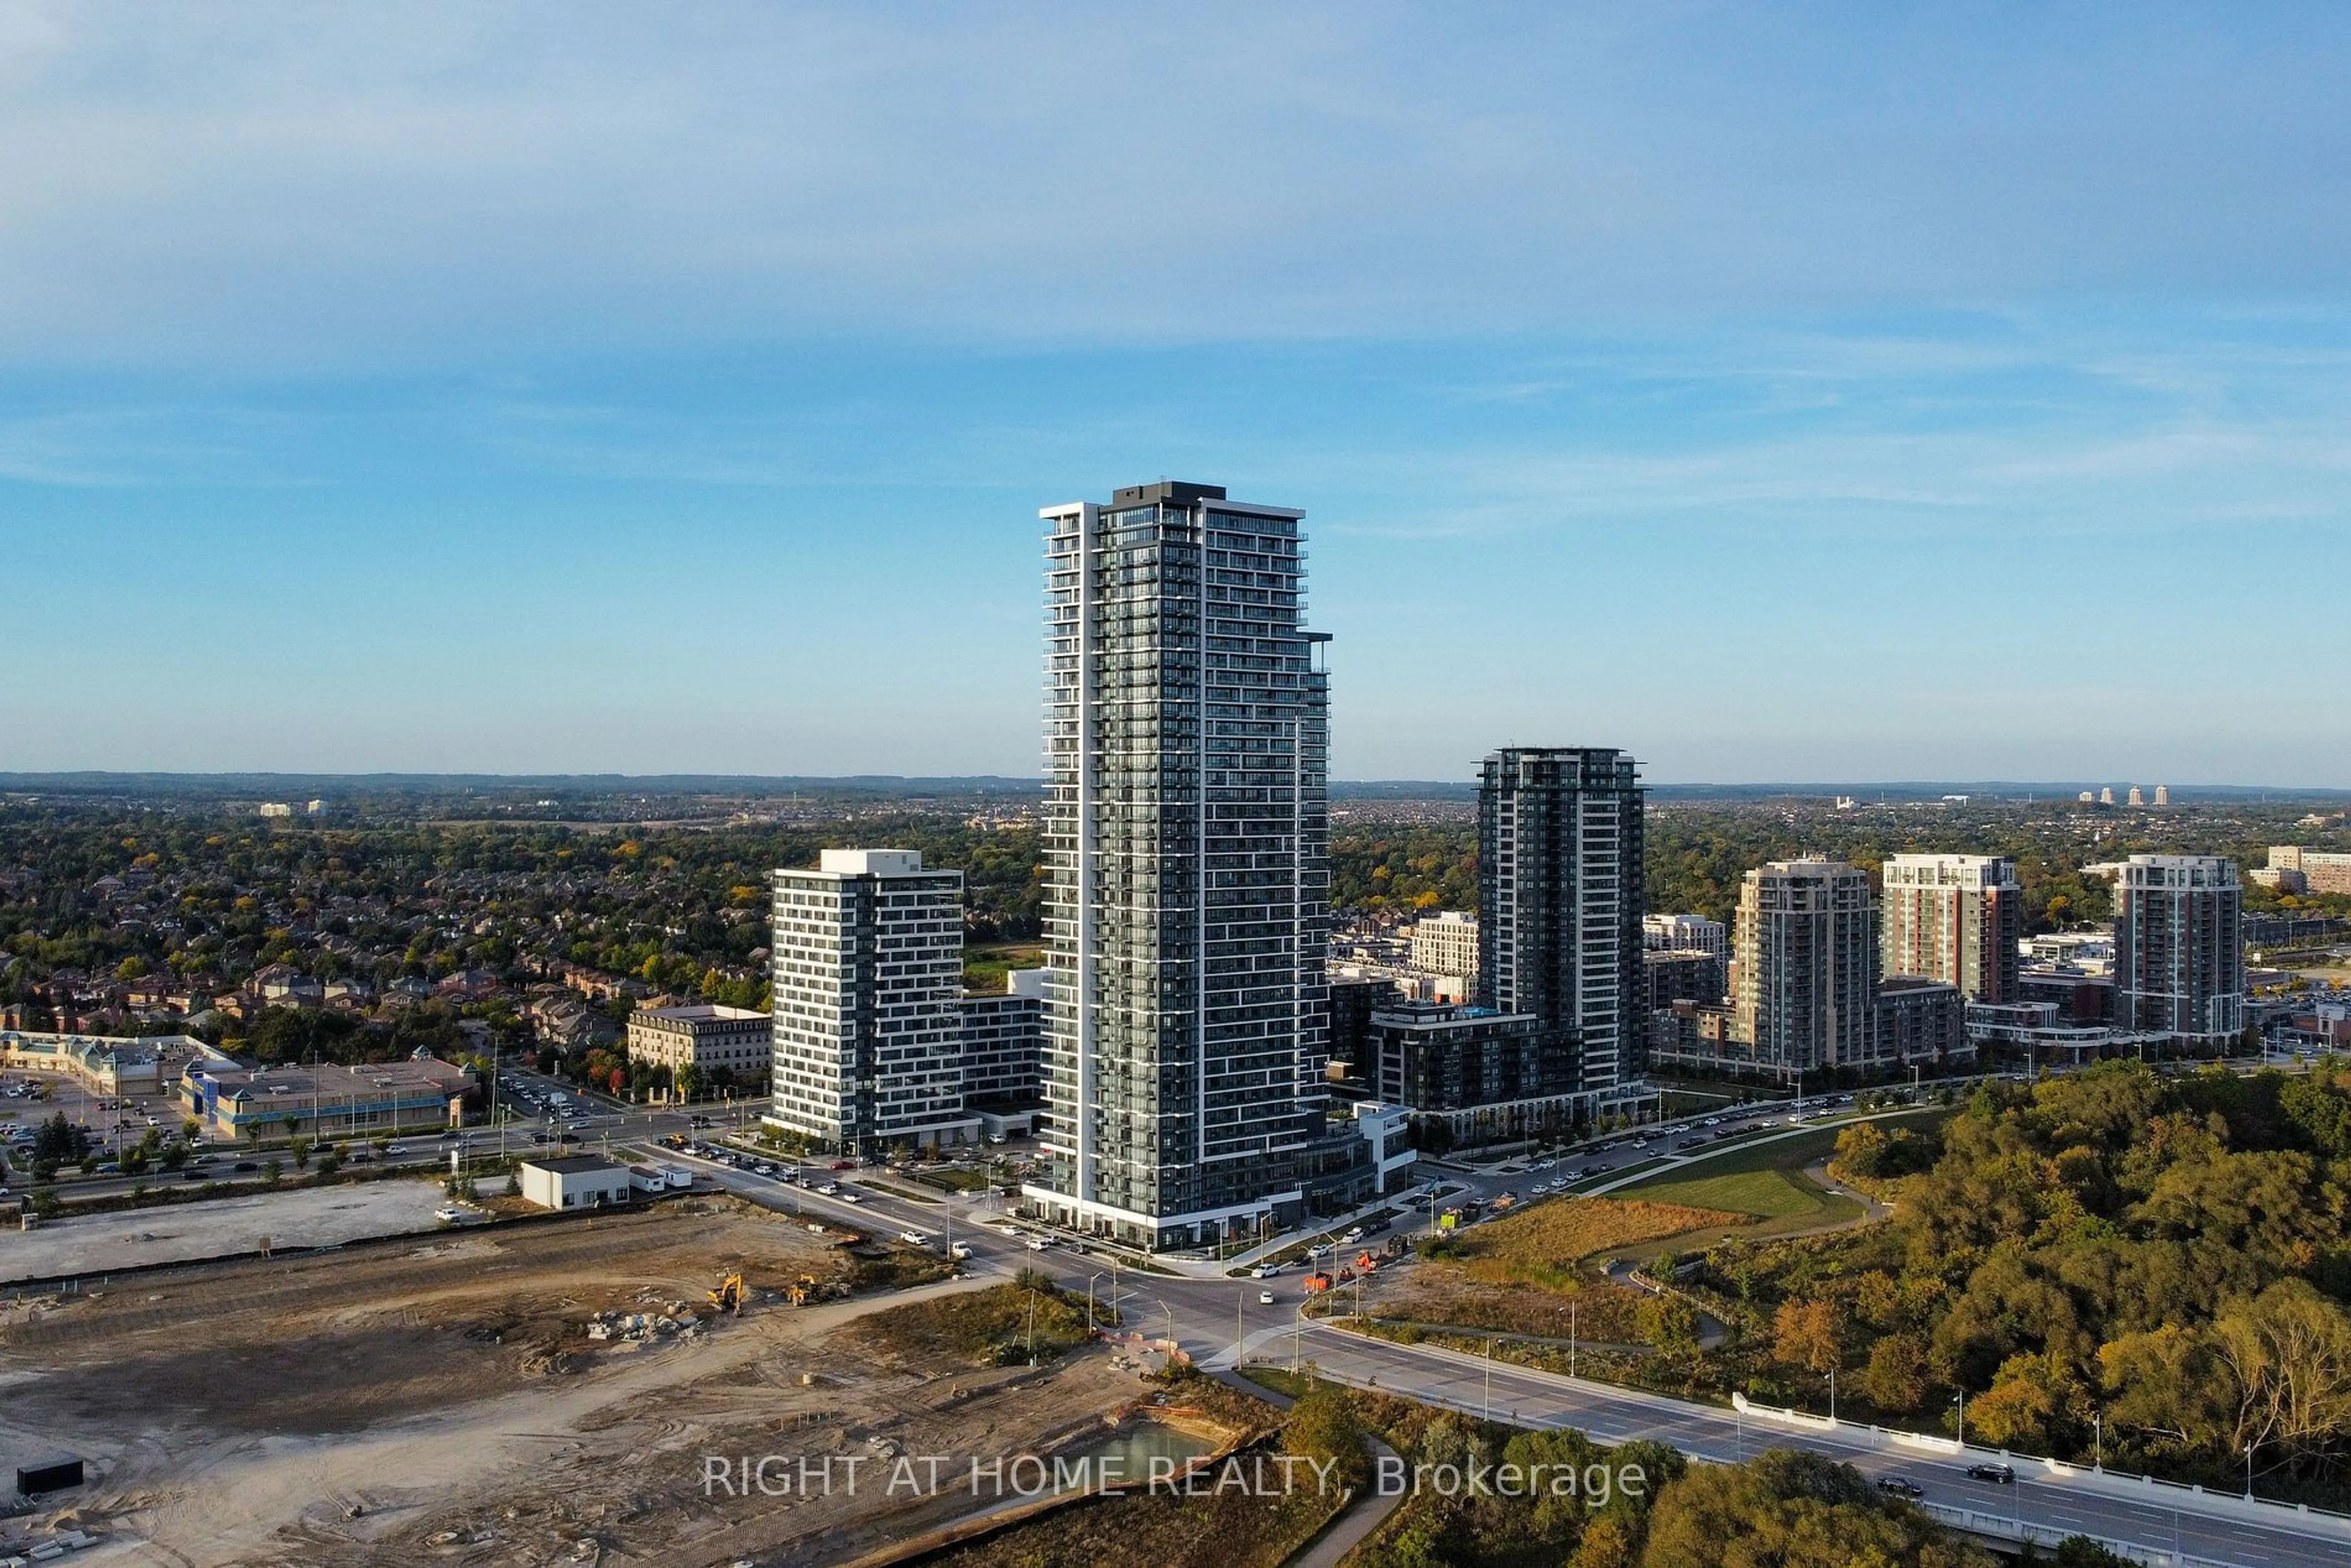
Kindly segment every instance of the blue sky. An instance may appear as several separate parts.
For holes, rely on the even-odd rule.
[[[1313,620],[1332,632],[1340,775],[1458,778],[1497,743],[1624,744],[1658,781],[2024,778],[2344,785],[2351,765],[2342,585],[2351,547],[2351,12],[2145,6],[1406,7],[1021,7],[173,6],[0,5],[0,768],[1031,772],[1038,754],[1038,506],[1168,475],[1309,511]]]

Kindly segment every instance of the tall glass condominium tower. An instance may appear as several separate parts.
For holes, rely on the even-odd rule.
[[[1611,747],[1507,747],[1489,755],[1482,764],[1479,803],[1479,1002],[1497,1011],[1539,1017],[1545,1030],[1546,1092],[1577,1092],[1605,1098],[1635,1083],[1644,1034],[1644,795],[1634,758]]]
[[[1301,628],[1304,559],[1298,510],[1231,502],[1219,486],[1165,482],[1116,490],[1110,504],[1079,503],[1042,509],[1047,533],[1045,925],[1050,946],[1040,1138],[1046,1164],[1027,1198],[1054,1220],[1155,1247],[1189,1246],[1257,1231],[1270,1217],[1291,1218],[1304,1207],[1325,1145],[1328,686],[1320,635]]]

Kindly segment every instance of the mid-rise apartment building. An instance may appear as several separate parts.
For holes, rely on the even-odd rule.
[[[670,1071],[674,1082],[690,1071],[693,1082],[706,1087],[716,1082],[722,1068],[729,1083],[746,1089],[764,1082],[773,1057],[773,1014],[758,1010],[709,1004],[657,1009],[638,1009],[629,1015],[625,1034],[628,1059]]]
[[[1728,964],[1722,956],[1702,950],[1658,949],[1642,954],[1645,981],[1643,1007],[1651,1013],[1679,999],[1710,1003],[1722,1001],[1728,993]]]
[[[1890,976],[1915,976],[1951,984],[1968,1000],[2003,1002],[2016,999],[2023,919],[2022,893],[2013,861],[2004,856],[1928,853],[1892,855],[1882,866],[1882,973]]]
[[[2169,1035],[2194,1045],[2218,1047],[2234,1039],[2243,1029],[2246,980],[2241,942],[2242,892],[2235,862],[2220,857],[2135,854],[2123,862],[2085,869],[2112,875],[2115,882],[2115,1023],[2122,1030]]]
[[[1040,1096],[1047,969],[1012,970],[1005,994],[966,996],[962,1000],[963,1092],[967,1109],[1014,1109],[1034,1105]]]
[[[772,968],[773,1018],[771,1124],[801,1134],[825,1150],[877,1153],[895,1146],[969,1142],[978,1124],[964,1106],[962,1078],[963,882],[961,873],[924,868],[919,852],[902,850],[826,850],[814,870],[779,870],[773,874]]]
[[[1154,1247],[1187,1247],[1249,1234],[1371,1189],[1360,1136],[1337,1145],[1327,1124],[1328,685],[1321,634],[1304,629],[1301,512],[1232,500],[1219,486],[1166,482],[1116,490],[1110,501],[1047,507],[1045,919],[1049,950],[1039,1180],[1024,1188],[1024,1201],[1045,1218]]]
[[[1574,1089],[1604,1098],[1630,1086],[1637,1077],[1647,1023],[1643,968],[1644,799],[1634,758],[1614,748],[1509,747],[1491,754],[1483,762],[1479,807],[1479,966],[1475,995],[1479,1005],[1495,1013],[1531,1015],[1541,1021],[1551,1049],[1573,1059]]]
[[[1868,875],[1856,867],[1821,857],[1770,862],[1745,874],[1735,924],[1736,971],[1733,1030],[1758,1069],[1788,1075],[1834,1066],[1860,1065],[1874,1060],[1880,950]]]
[[[1722,923],[1689,914],[1651,914],[1644,916],[1642,924],[1644,947],[1653,951],[1707,952],[1728,961],[1730,954],[1729,931]]]
[[[1399,1001],[1374,1012],[1369,1021],[1374,1070],[1369,1076],[1377,1101],[1403,1107],[1421,1126],[1443,1129],[1437,1146],[1459,1146],[1564,1131],[1572,1124],[1577,1103],[1575,1061],[1550,1049],[1541,1021],[1531,1015],[1501,1014],[1456,1004]]]
[[[1874,1054],[1880,1062],[1938,1063],[1974,1053],[1966,1035],[1967,1004],[1959,988],[1948,982],[1907,975],[1886,976],[1880,985]]]
[[[2300,846],[2274,845],[2269,847],[2267,867],[2252,872],[2252,879],[2283,892],[2351,894],[2351,852],[2314,851]]]
[[[1428,975],[1473,978],[1479,972],[1479,924],[1476,916],[1455,911],[1444,911],[1415,922],[1410,936],[1410,966],[1414,970]]]

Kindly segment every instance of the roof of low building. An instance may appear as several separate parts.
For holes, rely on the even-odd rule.
[[[627,1166],[598,1155],[580,1155],[561,1156],[528,1158],[521,1163],[527,1167],[559,1174],[598,1174],[626,1175]]]

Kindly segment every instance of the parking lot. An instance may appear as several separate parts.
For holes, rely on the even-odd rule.
[[[365,1238],[435,1229],[435,1213],[446,1201],[438,1183],[429,1180],[388,1179],[354,1185],[241,1195],[214,1201],[55,1220],[33,1231],[0,1231],[0,1284],[43,1279],[105,1274],[116,1269],[240,1255],[258,1249],[265,1237],[274,1251],[330,1246]]]

